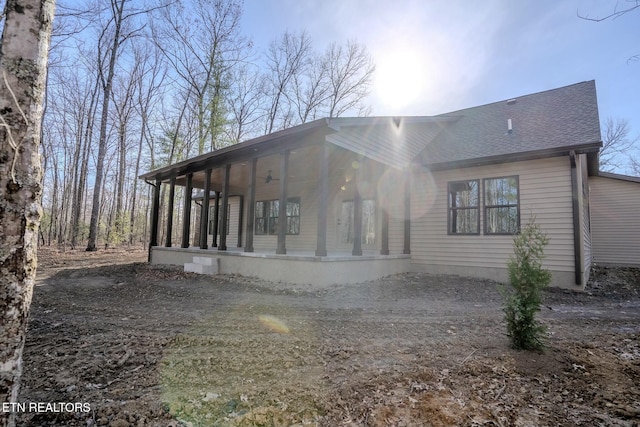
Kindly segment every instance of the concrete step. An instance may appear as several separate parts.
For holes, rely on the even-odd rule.
[[[218,258],[202,257],[193,257],[193,263],[184,263],[184,272],[192,272],[200,274],[206,274],[213,275],[219,273],[219,262]]]
[[[212,266],[217,264],[217,258],[206,257],[194,256],[192,262],[196,264],[201,264],[207,266]]]
[[[214,266],[206,266],[201,264],[191,263],[185,263],[184,268],[184,272],[192,272],[200,274],[208,274],[210,275],[217,274],[217,268]]]

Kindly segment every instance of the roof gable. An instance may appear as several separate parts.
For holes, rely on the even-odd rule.
[[[336,131],[326,136],[327,141],[345,149],[382,163],[397,167],[402,167],[407,165],[451,122],[456,119],[452,117],[369,117],[367,118],[336,118],[328,120],[330,128]]]

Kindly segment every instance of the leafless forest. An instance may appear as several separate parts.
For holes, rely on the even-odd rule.
[[[254,137],[319,118],[368,114],[367,102],[374,66],[366,47],[353,40],[337,40],[327,46],[316,46],[306,32],[284,32],[272,41],[252,41],[243,35],[241,0],[69,0],[58,2],[49,62],[49,75],[42,143],[44,174],[43,217],[40,244],[95,250],[100,247],[125,244],[144,245],[150,187],[137,178],[141,173]],[[183,215],[176,209],[174,224],[179,224]]]

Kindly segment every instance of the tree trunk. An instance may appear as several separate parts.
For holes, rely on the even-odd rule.
[[[144,138],[144,127],[143,125],[141,130],[136,161],[135,168],[132,193],[130,214],[129,223],[129,245],[132,245],[134,241],[136,212],[137,192],[138,177],[140,168],[140,161],[141,157]],[[147,120],[143,115],[143,121]]]
[[[73,249],[77,246],[80,228],[81,213],[85,211],[83,203],[86,199],[84,196],[86,189],[86,180],[90,150],[90,142],[93,136],[93,124],[95,119],[96,107],[96,98],[98,90],[98,81],[91,93],[91,98],[87,116],[82,146],[82,160],[78,183],[77,191],[74,195],[72,222],[73,225],[71,243]],[[83,214],[83,224],[85,223]]]
[[[38,235],[41,213],[42,174],[39,151],[44,97],[46,82],[46,67],[54,7],[54,0],[8,0],[5,9],[5,24],[0,45],[0,310],[2,328],[0,334],[0,399],[3,405],[17,402],[22,364],[22,357],[27,323],[37,264],[37,251]],[[15,413],[1,411],[0,416],[0,426],[15,426]]]
[[[112,91],[113,80],[115,73],[115,66],[121,41],[120,37],[124,5],[126,0],[119,0],[119,2],[112,0],[112,7],[114,14],[114,21],[115,29],[113,41],[110,51],[110,55],[107,76],[103,86],[103,97],[98,152],[96,168],[96,176],[93,195],[93,202],[90,223],[89,235],[87,251],[97,251],[96,243],[97,238],[100,208],[100,196],[102,189],[102,183],[104,171],[104,160],[106,153],[108,112]]]

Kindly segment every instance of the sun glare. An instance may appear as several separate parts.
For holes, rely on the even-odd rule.
[[[382,102],[386,104],[394,110],[402,108],[406,106],[418,98],[422,92],[425,76],[425,72],[423,64],[420,58],[415,52],[407,51],[398,51],[389,53],[377,59],[376,70],[376,89]]]

